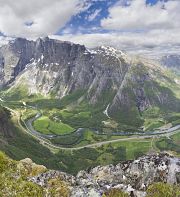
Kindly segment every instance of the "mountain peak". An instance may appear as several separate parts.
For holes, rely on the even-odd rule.
[[[132,125],[139,129],[144,124],[141,115],[141,113],[153,106],[167,107],[168,110],[170,106],[175,112],[179,110],[179,99],[172,93],[173,89],[167,90],[168,84],[171,89],[170,81],[172,81],[170,77],[156,64],[149,62],[149,60],[135,59],[123,52],[109,46],[102,46],[89,51],[85,46],[64,41],[54,40],[47,37],[45,38],[39,38],[36,42],[32,41],[27,41],[23,39],[17,39],[15,44],[11,47],[5,50],[6,51],[1,50],[2,55],[0,67],[1,67],[1,83],[9,84],[15,81],[17,76],[21,76],[21,71],[25,76],[22,78],[27,80],[22,82],[28,84],[27,88],[30,93],[34,92],[38,92],[44,96],[48,95],[55,94],[56,98],[60,98],[80,90],[86,90],[86,93],[83,98],[87,100],[89,104],[94,105],[100,102],[103,97],[102,109],[107,109],[107,117],[110,117],[117,121],[119,125],[123,122],[123,124]],[[164,89],[162,89],[160,85],[160,80],[164,80]],[[110,97],[104,98],[103,95],[107,91]],[[120,116],[120,114],[124,114],[125,111],[127,120]],[[26,72],[22,72],[25,68],[29,68]],[[151,94],[149,94],[149,89],[151,89]],[[174,102],[170,105],[168,104],[172,101]],[[32,69],[30,65],[34,65]]]

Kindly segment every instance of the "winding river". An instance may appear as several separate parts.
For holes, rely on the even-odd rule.
[[[73,134],[76,134],[78,136],[82,135],[85,130],[87,130],[87,128],[79,128],[73,132],[68,134],[61,135],[49,134],[43,134],[37,131],[33,128],[33,122],[35,121],[43,115],[39,112],[34,117],[29,119],[26,121],[25,122],[26,127],[30,130],[32,134],[37,135],[44,138],[49,139],[55,138],[58,137],[58,138],[62,136],[69,136]],[[111,133],[111,135],[118,136],[130,136],[134,135],[141,136],[148,136],[152,135],[153,136],[155,135],[168,134],[177,130],[180,129],[180,125],[177,125],[168,129],[152,131],[144,132],[122,132],[124,131],[118,132],[119,131]],[[95,130],[90,130],[93,132],[97,135],[107,135],[107,133],[98,132],[100,131],[93,129]]]
[[[126,141],[130,140],[145,139],[162,136],[164,136],[168,137],[179,132],[180,126],[180,125],[177,125],[168,129],[159,131],[143,132],[115,132],[110,135],[119,136],[127,136],[123,138],[109,140],[86,145],[84,145],[77,147],[63,147],[63,145],[58,145],[52,144],[49,140],[53,138],[65,136],[69,136],[73,134],[76,134],[77,136],[81,136],[85,130],[85,128],[79,128],[72,133],[63,135],[46,135],[41,133],[37,131],[33,128],[33,122],[42,116],[43,115],[39,112],[32,118],[28,119],[27,121],[23,121],[21,118],[20,114],[15,110],[8,107],[4,105],[4,100],[0,97],[1,106],[6,108],[6,109],[10,111],[17,116],[18,120],[18,123],[24,130],[26,132],[30,135],[39,140],[41,144],[53,149],[62,149],[67,150],[65,149],[73,150],[77,150],[89,147],[89,148],[93,148],[96,147],[115,142]],[[100,133],[100,132],[96,130],[92,130],[95,134],[100,135],[108,135],[105,133]],[[26,108],[33,108],[35,107],[29,106],[23,106]],[[26,128],[26,129],[23,127],[22,122]]]

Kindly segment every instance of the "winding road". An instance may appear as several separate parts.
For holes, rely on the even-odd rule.
[[[41,114],[37,114],[37,115],[26,122],[21,119],[21,115],[19,112],[12,109],[2,104],[4,101],[1,97],[0,100],[2,102],[1,105],[8,110],[17,117],[18,123],[21,128],[27,133],[38,140],[41,144],[51,149],[73,150],[77,150],[85,148],[92,148],[99,147],[106,144],[117,142],[132,140],[146,139],[163,136],[168,137],[177,133],[180,132],[180,125],[177,125],[169,129],[162,131],[156,131],[147,133],[142,135],[142,133],[136,133],[135,132],[136,136],[131,136],[123,138],[105,141],[99,142],[92,144],[85,145],[80,147],[64,147],[52,144],[46,137],[46,136],[41,135],[39,132],[35,131],[32,125],[32,122],[41,116]],[[25,125],[25,129],[24,127],[21,122]]]

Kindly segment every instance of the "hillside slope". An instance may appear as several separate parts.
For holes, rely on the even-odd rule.
[[[14,136],[13,131],[13,126],[10,120],[10,113],[4,108],[0,107],[0,136],[5,137],[12,137]]]

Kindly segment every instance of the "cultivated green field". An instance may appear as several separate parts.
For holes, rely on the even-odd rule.
[[[134,140],[124,141],[106,144],[96,148],[85,148],[78,150],[56,150],[56,153],[52,153],[45,147],[39,144],[37,140],[34,139],[20,130],[20,128],[12,128],[14,132],[14,137],[8,137],[3,139],[4,143],[0,143],[0,148],[4,151],[11,157],[18,160],[28,157],[32,158],[36,163],[45,165],[49,168],[53,169],[57,169],[65,171],[69,173],[76,174],[80,170],[99,165],[116,164],[121,161],[138,158],[138,157],[151,151],[160,150],[171,150],[172,148],[171,144],[168,145],[167,143],[163,147],[163,141],[168,142],[166,138],[155,139],[153,142],[152,139],[140,140]],[[173,151],[178,151],[178,148],[180,133],[172,136],[172,143],[176,145]],[[92,132],[88,130],[83,134],[87,140],[93,141],[96,136]],[[101,136],[102,138],[98,140],[106,140],[109,138],[106,136]],[[80,142],[86,144],[86,141],[82,141]],[[68,139],[65,137],[64,141]],[[16,124],[18,122],[13,122]]]
[[[3,104],[18,112],[21,116],[21,120],[26,120],[35,116],[39,111],[43,115],[33,123],[34,129],[45,134],[52,134],[63,135],[50,140],[53,143],[67,148],[72,147],[79,147],[90,144],[117,139],[124,138],[127,136],[120,136],[112,135],[112,132],[121,131],[132,131],[136,132],[138,129],[134,127],[107,117],[103,112],[107,104],[102,101],[99,105],[93,106],[84,101],[77,104],[78,99],[79,99],[85,91],[79,91],[75,93],[67,96],[60,100],[52,98],[30,97],[19,100],[19,98],[12,100],[10,98]],[[99,165],[116,164],[120,161],[134,159],[142,155],[152,151],[170,151],[176,154],[180,155],[180,149],[179,145],[180,133],[177,134],[168,138],[144,139],[123,141],[111,143],[94,148],[83,148],[79,150],[65,150],[57,149],[53,150],[41,145],[39,140],[36,140],[23,131],[17,126],[15,130],[13,127],[14,137],[0,136],[0,148],[4,151],[11,157],[18,160],[28,157],[32,158],[36,163],[45,165],[49,168],[62,170],[70,173],[75,174],[80,170]],[[147,109],[142,115],[144,121],[143,123],[144,131],[150,131],[169,123],[173,125],[178,124],[180,117],[180,113],[164,112],[160,111],[158,107]],[[78,128],[84,128],[82,134],[76,135],[73,131]],[[99,134],[95,133],[95,129],[99,131]],[[25,101],[27,106],[22,105]],[[17,120],[14,125],[18,126]]]
[[[70,133],[74,131],[74,129],[68,125],[61,122],[57,122],[50,120],[47,116],[43,116],[39,118],[33,123],[34,129],[44,134],[52,134],[61,135]]]

